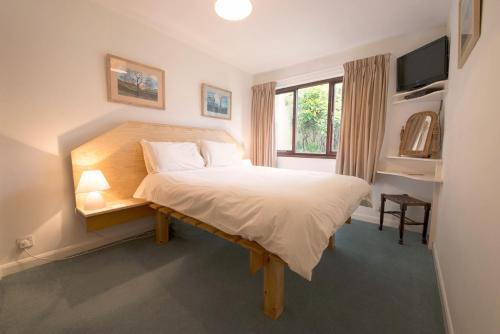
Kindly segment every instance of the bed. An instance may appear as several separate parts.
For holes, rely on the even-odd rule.
[[[324,250],[333,243],[335,233],[350,217],[362,201],[370,201],[370,186],[361,179],[327,173],[288,170],[240,164],[232,166],[150,174],[146,173],[139,140],[144,139],[156,141],[196,141],[205,139],[223,142],[236,143],[234,139],[222,130],[192,128],[135,122],[128,122],[72,151],[74,178],[76,183],[81,172],[88,168],[97,168],[102,170],[111,186],[106,196],[113,198],[134,198],[147,201],[156,214],[156,238],[159,243],[168,243],[168,226],[170,216],[250,249],[250,270],[254,273],[264,268],[264,314],[276,320],[284,310],[284,271],[286,266],[306,279],[311,281],[313,269],[318,263]]]

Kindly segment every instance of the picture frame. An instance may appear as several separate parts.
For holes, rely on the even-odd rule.
[[[106,54],[106,61],[107,91],[108,101],[165,110],[165,72],[161,69],[150,66],[109,54]]]
[[[217,87],[204,83],[203,82],[201,89],[201,104],[202,116],[215,118],[227,120],[231,120],[232,110],[232,92],[228,90]]]
[[[464,65],[480,37],[481,27],[481,0],[460,0],[459,3],[458,28],[458,68],[461,69]]]

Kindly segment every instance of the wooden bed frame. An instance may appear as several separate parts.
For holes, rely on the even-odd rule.
[[[286,263],[278,256],[268,251],[256,242],[245,239],[240,236],[228,234],[210,225],[166,207],[154,203],[149,206],[156,211],[156,220],[155,229],[156,241],[159,245],[169,242],[169,218],[171,217],[182,222],[206,231],[226,240],[244,247],[250,251],[250,259],[249,268],[251,273],[254,274],[264,267],[264,304],[263,309],[265,314],[273,319],[277,319],[283,311],[284,307],[284,271]],[[329,238],[328,249],[332,250],[335,246],[335,234]],[[350,217],[346,223],[351,223]]]
[[[87,229],[91,231],[123,223],[138,216],[131,215],[129,220],[123,213],[127,210],[137,210],[137,205],[149,206],[148,210],[154,210],[156,217],[155,231],[157,244],[166,244],[169,239],[169,218],[173,218],[211,233],[228,241],[238,244],[250,251],[250,272],[254,274],[264,267],[264,314],[273,319],[277,319],[284,310],[284,273],[286,262],[276,255],[268,251],[256,242],[247,240],[239,236],[228,234],[210,225],[166,207],[153,203],[138,203],[132,197],[139,184],[147,174],[144,163],[140,140],[145,139],[151,141],[186,141],[197,142],[203,139],[239,144],[225,130],[197,128],[137,122],[127,122],[71,151],[74,184],[76,189],[81,173],[87,169],[100,169],[106,177],[111,188],[103,193],[105,199],[109,202],[132,202],[134,206],[125,206],[121,209],[104,210],[108,216],[102,216],[96,229],[94,225]],[[82,213],[83,199],[82,195],[75,195],[77,209]],[[335,241],[334,234],[330,239],[328,248],[333,250]],[[118,213],[122,219],[113,219],[112,213]],[[100,213],[86,213],[93,218]],[[346,223],[351,223],[349,218]]]

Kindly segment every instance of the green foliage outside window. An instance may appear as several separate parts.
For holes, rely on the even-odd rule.
[[[296,151],[306,153],[326,153],[327,124],[328,110],[328,84],[305,88],[298,90],[297,108],[297,116]]]
[[[297,110],[296,151],[302,153],[313,153],[322,154],[326,153],[327,128],[328,112],[328,94],[329,86],[327,84],[310,87],[298,90]],[[335,92],[334,97],[334,111],[332,141],[332,151],[337,151],[339,145],[340,127],[342,108],[342,82],[334,85]]]

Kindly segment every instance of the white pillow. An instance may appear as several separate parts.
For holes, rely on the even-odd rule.
[[[178,171],[204,168],[204,161],[196,144],[191,142],[150,142],[145,140],[141,140],[146,167],[149,173],[156,173],[170,171]]]
[[[241,156],[239,153],[235,144],[218,142],[211,141],[205,140],[201,140],[201,150],[202,154],[205,159],[207,167],[220,167],[233,165],[241,162]]]

